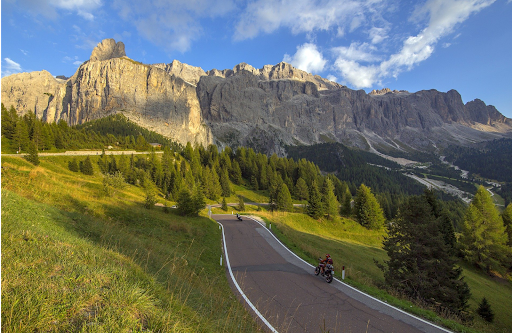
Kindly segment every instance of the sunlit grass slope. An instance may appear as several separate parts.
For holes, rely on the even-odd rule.
[[[41,158],[41,166],[35,167],[20,158],[2,158],[2,332],[67,332],[71,331],[98,332],[252,332],[258,329],[251,316],[238,301],[231,291],[224,270],[219,264],[221,252],[221,236],[217,225],[206,217],[183,218],[173,214],[165,214],[160,206],[150,210],[143,208],[144,195],[140,187],[128,186],[112,197],[103,195],[101,175],[85,176],[67,170],[67,160],[59,158]]]

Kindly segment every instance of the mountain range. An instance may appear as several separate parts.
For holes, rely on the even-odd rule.
[[[1,99],[6,107],[14,106],[20,115],[32,110],[37,117],[48,122],[63,120],[72,126],[120,112],[137,124],[184,144],[189,141],[205,145],[214,143],[220,147],[228,146],[235,147],[243,145],[265,153],[286,154],[285,146],[308,145],[325,142],[337,142],[371,151],[429,151],[452,144],[464,145],[504,137],[512,137],[512,120],[502,115],[496,108],[477,99],[464,104],[459,93],[453,89],[445,93],[434,90],[424,90],[413,93],[386,89],[367,93],[362,90],[353,90],[339,84],[301,70],[283,62],[258,69],[242,62],[231,69],[206,71],[177,61],[167,64],[144,64],[126,57],[124,44],[107,38],[93,50],[90,59],[82,64],[71,78],[52,76],[48,71],[15,74],[2,78]]]

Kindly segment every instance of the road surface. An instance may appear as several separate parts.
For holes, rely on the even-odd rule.
[[[244,294],[276,331],[281,332],[407,332],[447,332],[447,331],[388,306],[337,281],[327,284],[323,278],[313,274],[313,268],[299,259],[286,249],[260,224],[247,218],[240,222],[232,215],[211,215],[224,227],[225,245],[233,275]],[[234,292],[238,293],[237,289],[232,285]]]

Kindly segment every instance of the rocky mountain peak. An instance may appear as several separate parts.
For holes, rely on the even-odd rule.
[[[399,90],[392,90],[389,88],[384,88],[380,90],[373,90],[368,94],[371,95],[377,96],[384,95],[390,93],[397,94],[403,92],[408,92],[404,90],[397,91]]]
[[[201,76],[206,76],[207,74],[201,67],[197,67],[186,64],[179,61],[175,59],[171,63],[167,64],[154,64],[153,66],[164,70],[168,73],[184,80],[184,81],[193,85],[197,85],[198,82]]]
[[[114,39],[105,39],[99,43],[93,50],[91,54],[90,61],[101,61],[108,60],[114,58],[118,58],[126,56],[124,43],[120,41],[116,43]]]

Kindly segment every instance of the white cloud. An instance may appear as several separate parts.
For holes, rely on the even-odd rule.
[[[331,49],[336,56],[336,58],[342,58],[348,60],[362,62],[374,62],[379,60],[380,58],[372,53],[377,49],[370,44],[366,43],[352,42],[349,47],[335,47]]]
[[[335,28],[339,36],[343,36],[345,27],[348,27],[350,31],[353,31],[363,24],[365,20],[365,13],[368,12],[370,7],[376,7],[382,0],[366,0],[362,1],[350,0],[341,1],[331,0],[282,0],[278,1],[270,0],[257,0],[248,4],[235,27],[234,40],[243,40],[253,38],[257,36],[261,33],[271,33],[282,27],[286,27],[290,29],[293,34],[322,30],[326,31],[332,28]]]
[[[21,49],[20,50],[26,57],[29,53],[29,52],[25,50]]]
[[[369,36],[372,44],[377,44],[381,42],[385,39],[388,38],[387,33],[387,29],[383,28],[376,27],[372,27],[369,32]]]
[[[386,77],[396,77],[404,71],[408,71],[418,64],[427,59],[432,55],[438,42],[444,37],[452,33],[457,25],[465,21],[471,14],[475,13],[492,4],[496,0],[428,0],[422,7],[418,7],[411,18],[419,22],[424,21],[428,22],[425,28],[416,35],[407,37],[404,41],[399,51],[389,56],[387,60],[378,63],[378,57],[372,57],[372,49],[364,44],[352,43],[349,48],[343,47],[333,48],[333,52],[337,55],[334,67],[339,70],[341,76],[351,84],[358,88],[370,87]],[[374,43],[378,43],[380,38],[374,39],[378,34],[372,37],[372,30],[370,30],[370,37]],[[371,62],[362,66],[361,62]]]
[[[334,67],[338,70],[344,81],[348,82],[356,88],[360,88],[369,87],[378,82],[379,75],[379,71],[378,67],[372,65],[366,66],[362,66],[357,62],[353,60],[348,60],[341,57],[338,57],[335,62]]]
[[[198,39],[203,34],[203,28],[200,22],[201,18],[213,18],[225,15],[236,8],[233,0],[215,0],[211,1],[207,0],[179,0],[171,2],[159,0],[146,0],[143,4],[138,0],[115,0],[112,7],[117,10],[121,18],[134,24],[138,32],[145,38],[157,45],[165,47],[169,51],[177,50],[183,52],[189,50],[193,41]]]
[[[338,80],[336,76],[329,74],[328,76],[327,74],[327,79],[334,82],[338,82],[336,81]]]
[[[78,66],[79,66],[84,62],[82,61],[76,60],[78,61],[74,61],[73,64],[73,65]]]
[[[310,73],[318,73],[323,71],[327,61],[323,56],[321,52],[319,52],[316,45],[311,43],[306,43],[298,47],[297,46],[297,51],[292,57],[286,53],[282,61],[290,63],[295,67]]]
[[[56,10],[65,10],[76,13],[78,15],[88,20],[93,20],[94,16],[92,13],[103,5],[102,0],[20,0],[19,3],[30,12],[34,14],[39,14],[51,19],[57,19],[59,16]]]
[[[22,70],[22,68],[20,64],[14,61],[9,58],[4,58],[6,65],[2,66],[2,71],[1,75],[2,77],[7,76],[13,74],[20,73]]]

